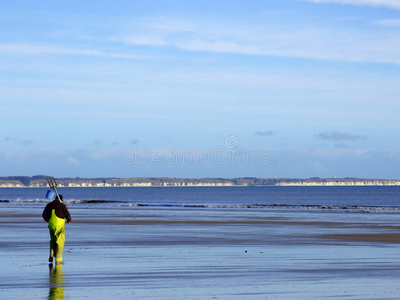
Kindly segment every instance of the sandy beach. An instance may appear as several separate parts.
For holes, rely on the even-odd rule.
[[[41,218],[42,207],[10,207],[2,206],[0,212],[0,299],[7,299],[185,299],[338,299],[398,299],[400,295],[398,280],[400,276],[400,237],[399,214],[359,214],[308,212],[279,212],[254,209],[229,209],[125,208],[69,208],[74,222],[67,225],[64,255],[65,265],[48,266],[48,234],[47,225]]]

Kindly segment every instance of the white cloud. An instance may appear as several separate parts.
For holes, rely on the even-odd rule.
[[[154,36],[141,35],[137,35],[139,36],[136,36],[128,38],[125,39],[126,42],[133,45],[146,46],[166,46],[167,44],[167,42],[162,38]]]
[[[78,56],[88,56],[104,58],[139,59],[149,59],[149,56],[137,55],[132,54],[132,47],[123,48],[127,45],[172,48],[195,52],[230,53],[234,54],[291,57],[339,61],[386,63],[400,64],[400,54],[398,50],[400,46],[400,38],[395,34],[382,31],[369,32],[355,27],[337,27],[319,23],[315,24],[311,21],[288,20],[282,15],[282,22],[277,23],[263,22],[256,25],[222,21],[192,20],[184,19],[180,20],[163,18],[145,19],[138,22],[134,27],[134,33],[119,34],[112,38],[106,38],[112,51],[101,49],[96,45],[89,49],[84,47],[65,45],[14,43],[8,43],[0,44],[0,53],[23,54],[31,55],[48,54]],[[374,22],[380,26],[400,26],[400,19],[390,19]],[[303,1],[328,2],[321,0],[301,0]],[[370,1],[357,1],[362,4]],[[356,1],[342,1],[355,3]]]
[[[373,23],[377,25],[379,26],[390,27],[400,27],[400,19],[387,19],[385,20],[380,20]]]
[[[368,32],[356,27],[338,27],[327,24],[313,24],[313,21],[286,20],[284,15],[281,22],[277,23],[266,22],[255,25],[232,22],[197,20],[188,20],[162,19],[163,26],[156,26],[152,24],[160,24],[160,20],[155,18],[152,22],[147,20],[136,27],[134,34],[128,34],[123,38],[119,38],[119,41],[132,45],[159,47],[166,47],[189,51],[270,56],[293,57],[326,60],[341,61],[387,63],[400,64],[400,54],[397,50],[400,44],[400,38],[394,34],[380,31]]]
[[[332,3],[345,4],[363,6],[376,6],[387,7],[395,9],[400,9],[400,1],[396,0],[300,0],[303,1],[318,3]]]
[[[196,51],[205,51],[221,53],[234,53],[241,54],[260,55],[265,54],[258,47],[257,45],[245,44],[227,41],[210,41],[202,39],[195,39],[191,40],[188,40],[184,42],[177,43],[176,46],[181,49],[185,50]]]

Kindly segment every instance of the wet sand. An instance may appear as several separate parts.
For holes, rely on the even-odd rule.
[[[41,220],[42,208],[20,208],[1,206],[0,211],[0,299],[112,299],[116,298],[145,299],[317,299],[325,298],[364,299],[400,299],[398,283],[400,276],[400,216],[393,214],[373,214],[273,211],[254,209],[159,209],[138,207],[125,209],[101,208],[86,209],[70,207],[73,224],[67,224],[63,266],[48,266],[48,235],[47,224]]]

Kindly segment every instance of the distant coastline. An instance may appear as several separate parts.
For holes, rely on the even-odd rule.
[[[78,177],[74,178],[56,178],[59,187],[170,187],[186,187],[209,186],[400,186],[400,180],[394,179],[370,179],[348,178],[322,178],[316,177],[305,179],[281,178],[255,178],[251,177],[237,178],[179,178],[157,177],[114,178],[83,178]],[[35,176],[14,176],[0,177],[0,188],[25,187],[47,187],[46,175],[37,175]]]

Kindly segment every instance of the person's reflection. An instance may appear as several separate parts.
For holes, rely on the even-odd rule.
[[[53,270],[53,263],[49,264],[50,276],[50,288],[49,292],[48,299],[64,299],[64,286],[63,275],[62,264],[56,264]]]

